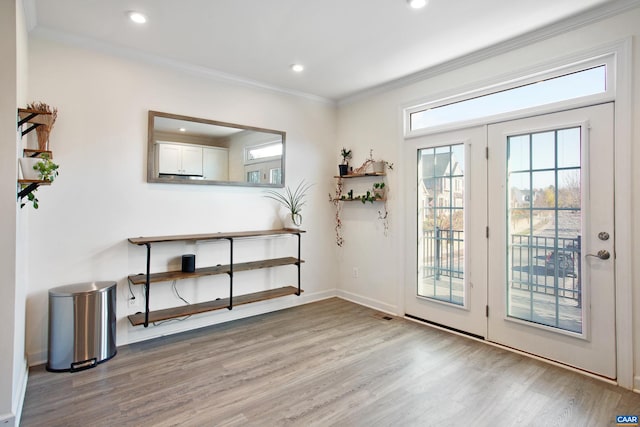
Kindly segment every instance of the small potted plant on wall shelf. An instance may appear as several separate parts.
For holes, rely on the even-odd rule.
[[[53,182],[58,175],[58,170],[59,166],[52,161],[48,153],[44,153],[39,157],[24,157],[19,159],[23,177],[25,180]]]
[[[373,192],[375,197],[379,200],[383,200],[385,199],[386,191],[386,184],[383,182],[378,182],[373,184]]]
[[[35,183],[23,183],[21,187],[26,188],[27,194],[18,194],[21,198],[26,196],[28,201],[32,203],[34,209],[39,209],[39,202],[34,193],[39,185],[52,183],[58,175],[58,170],[59,166],[52,161],[48,153],[43,153],[40,157],[30,158],[20,158],[20,163],[24,180],[29,181],[35,181]],[[25,207],[26,203],[21,203],[21,208]]]
[[[352,150],[347,150],[344,146],[341,151],[341,155],[343,160],[339,167],[340,176],[343,176],[348,174],[349,165],[349,161],[352,157]]]

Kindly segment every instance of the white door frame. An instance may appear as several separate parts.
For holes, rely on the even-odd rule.
[[[529,67],[529,70],[550,69],[562,62],[569,63],[584,58],[611,53],[615,54],[615,93],[613,98],[615,102],[614,127],[616,142],[614,149],[615,170],[614,175],[617,190],[614,196],[616,237],[616,263],[615,267],[616,287],[616,338],[617,360],[617,382],[619,386],[640,391],[640,373],[634,378],[633,322],[632,263],[633,236],[632,231],[632,206],[630,196],[632,189],[632,119],[633,95],[632,88],[633,52],[632,37],[627,37],[618,41],[582,51],[559,60],[557,59],[548,63]],[[417,104],[413,103],[400,106],[398,113],[399,125],[397,159],[403,159],[405,136],[404,122],[406,109]],[[398,246],[397,277],[404,279],[412,272],[405,272],[403,260],[406,255],[408,241]],[[405,310],[403,301],[404,287],[402,279],[397,288],[398,314],[403,315]],[[437,94],[431,99],[441,99],[456,94],[469,92],[470,88],[469,85],[452,90],[447,94]],[[406,207],[405,192],[400,192],[397,206],[400,213]],[[484,87],[506,81],[505,76],[499,76],[498,81],[476,83],[474,87]],[[398,225],[400,230],[405,230],[405,218],[399,218]],[[403,188],[410,184],[405,177]],[[519,70],[520,75],[527,72]]]

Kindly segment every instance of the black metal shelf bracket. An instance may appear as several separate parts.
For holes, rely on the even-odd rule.
[[[24,118],[18,121],[18,123],[17,127],[19,128],[24,124],[28,122],[32,119],[39,115],[38,113],[31,113]],[[25,130],[21,130],[21,136],[23,137],[38,127],[42,125],[41,123],[36,123],[31,126]]]
[[[298,239],[298,254],[297,271],[298,290],[296,294],[298,296],[302,295],[301,294],[301,233],[299,232],[294,234],[297,235]]]
[[[24,188],[18,192],[18,196],[19,200],[21,200],[29,194],[36,190],[39,186],[40,184],[35,182],[31,183]]]
[[[233,247],[233,238],[228,238],[230,245],[230,252],[229,277],[230,283],[229,296],[229,303],[228,310],[232,310],[233,308],[233,264],[234,266],[233,259],[234,252]]]
[[[145,316],[144,327],[147,328],[149,324],[149,312],[150,290],[150,267],[151,243],[145,243],[147,250],[147,261],[146,270],[145,293]]]

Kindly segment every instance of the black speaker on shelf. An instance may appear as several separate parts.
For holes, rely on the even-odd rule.
[[[194,272],[195,270],[195,254],[186,254],[182,256],[182,272]]]

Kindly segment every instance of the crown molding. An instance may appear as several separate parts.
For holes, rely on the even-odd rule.
[[[32,37],[53,41],[63,44],[82,48],[153,65],[221,82],[230,83],[250,88],[283,94],[325,104],[335,105],[336,101],[312,94],[267,84],[259,81],[241,77],[210,68],[199,66],[130,48],[115,45],[87,37],[83,37],[41,26],[37,26],[28,34]]]
[[[581,13],[516,37],[476,51],[471,53],[388,82],[360,91],[342,98],[337,101],[338,106],[346,105],[374,95],[422,81],[499,55],[538,42],[552,38],[556,36],[603,20],[626,12],[640,6],[640,0],[615,0]]]

